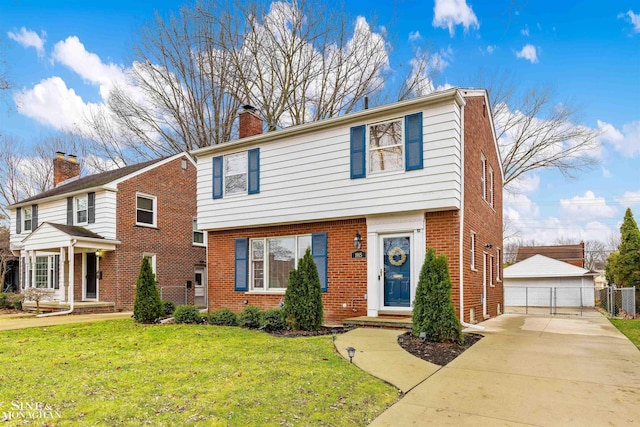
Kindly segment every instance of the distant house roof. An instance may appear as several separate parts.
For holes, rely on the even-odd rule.
[[[503,278],[508,279],[539,278],[570,277],[575,277],[590,276],[594,274],[587,269],[541,255],[535,255],[524,260],[504,268],[503,273]]]
[[[527,259],[535,255],[541,255],[568,263],[580,267],[584,267],[584,243],[573,245],[536,246],[522,247],[518,248],[516,259],[516,263]]]
[[[165,158],[160,158],[120,168],[79,178],[68,182],[29,198],[27,198],[15,204],[18,205],[64,194],[104,185],[124,177],[163,160]]]

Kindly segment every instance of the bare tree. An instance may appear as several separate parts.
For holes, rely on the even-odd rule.
[[[505,188],[509,189],[508,185],[522,175],[538,169],[555,169],[567,177],[574,177],[577,172],[588,168],[596,164],[598,160],[590,154],[598,147],[597,131],[580,124],[579,109],[568,101],[560,102],[556,101],[550,88],[531,88],[527,90],[518,90],[516,82],[505,72],[486,79],[480,75],[480,85],[488,90],[490,95],[495,126],[503,163]]]
[[[7,273],[8,268],[8,261],[15,258],[12,253],[10,249],[10,232],[8,227],[4,225],[0,225],[0,292],[3,292],[5,288],[5,277]]]

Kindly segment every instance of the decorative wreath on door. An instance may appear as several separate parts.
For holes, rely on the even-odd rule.
[[[393,248],[388,252],[388,258],[391,265],[395,266],[399,266],[403,265],[406,261],[407,256],[405,251],[401,248],[397,246]],[[400,257],[398,258],[396,260],[396,257]]]

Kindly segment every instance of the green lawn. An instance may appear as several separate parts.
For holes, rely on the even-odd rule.
[[[628,338],[640,349],[640,319],[632,320],[610,319],[611,323],[619,330]]]
[[[397,390],[351,365],[334,352],[330,336],[303,338],[279,338],[260,332],[231,327],[183,325],[152,326],[135,324],[131,319],[2,332],[0,339],[0,420],[3,412],[13,410],[15,403],[45,403],[61,414],[60,425],[156,426],[269,425],[281,426],[298,425],[365,426],[399,398]]]

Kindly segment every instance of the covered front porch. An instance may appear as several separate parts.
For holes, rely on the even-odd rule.
[[[19,247],[21,288],[27,299],[23,305],[29,308],[29,289],[33,288],[46,290],[46,296],[40,302],[41,309],[45,303],[49,305],[66,305],[70,311],[76,302],[100,302],[100,281],[102,274],[100,267],[100,260],[106,251],[114,251],[120,242],[104,238],[98,234],[78,226],[71,226],[45,222],[26,238],[22,242],[21,249]]]

